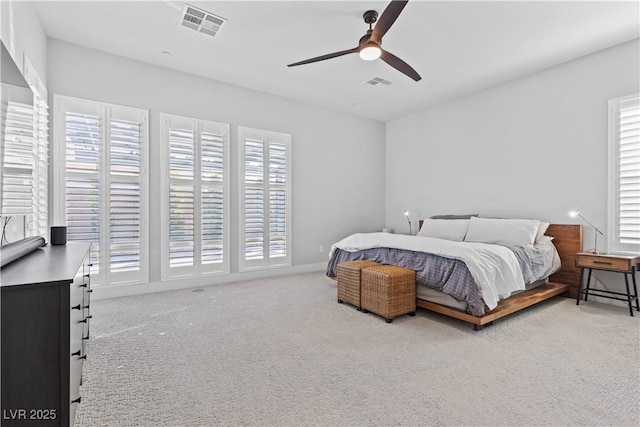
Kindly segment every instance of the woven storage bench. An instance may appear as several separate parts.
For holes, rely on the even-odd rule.
[[[338,303],[343,303],[345,302],[353,305],[360,310],[361,304],[361,270],[367,267],[377,266],[381,265],[374,261],[362,260],[356,260],[352,261],[347,261],[338,264],[336,269],[337,277],[337,297]]]
[[[369,311],[384,317],[387,323],[391,323],[394,317],[406,314],[415,315],[416,307],[415,303],[416,299],[415,293],[416,287],[415,279],[416,275],[415,271],[400,267],[389,265],[381,265],[367,268],[362,271],[361,300],[361,308],[363,312]]]

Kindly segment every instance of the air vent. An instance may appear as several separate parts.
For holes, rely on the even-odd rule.
[[[389,81],[379,77],[377,77],[365,82],[368,84],[375,86],[380,84],[387,85],[387,86],[393,84],[393,82]]]
[[[226,19],[215,15],[190,5],[185,4],[182,15],[181,25],[195,31],[209,35],[213,37],[217,35],[225,22],[226,22]]]

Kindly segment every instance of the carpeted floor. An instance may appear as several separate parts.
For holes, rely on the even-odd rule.
[[[404,316],[389,324],[372,314],[364,314],[347,305],[336,304],[336,283],[319,272],[271,279],[205,287],[198,291],[184,290],[92,302],[91,334],[81,390],[82,400],[75,423],[81,426],[196,426],[277,425],[288,426],[485,425],[591,425],[636,426],[640,424],[640,316],[630,317],[626,308],[590,302],[576,307],[575,301],[559,297],[502,320],[482,331],[474,332],[467,324],[419,309],[415,317]]]

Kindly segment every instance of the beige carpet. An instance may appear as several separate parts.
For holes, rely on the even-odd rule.
[[[93,320],[76,423],[81,426],[123,426],[348,425],[352,426],[421,425],[510,425],[593,425],[636,426],[640,424],[640,316],[631,318],[625,308],[589,302],[576,308],[575,301],[559,297],[498,322],[483,331],[475,332],[466,324],[418,309],[416,317],[402,316],[389,325],[375,315],[362,313],[349,306],[336,303],[336,284],[319,272],[272,279],[206,287],[202,291],[184,290],[93,302]]]

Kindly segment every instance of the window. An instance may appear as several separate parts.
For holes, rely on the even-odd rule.
[[[35,96],[34,103],[36,112],[35,116],[34,131],[34,176],[32,192],[33,200],[33,214],[28,218],[27,225],[27,236],[42,236],[48,239],[48,173],[48,106],[46,100],[46,93],[42,97],[35,92]]]
[[[4,114],[3,128],[4,142],[2,157],[2,196],[1,211],[3,216],[20,215],[31,215],[33,211],[33,197],[34,169],[37,165],[34,150],[38,149],[34,142],[34,118],[33,95],[29,89],[3,84],[2,90],[13,92],[12,99],[7,102]],[[23,101],[20,97],[25,97],[29,99]]]
[[[163,226],[162,239],[162,279],[166,280],[176,277],[229,272],[228,214],[229,182],[228,176],[229,148],[229,125],[166,114],[161,114],[162,127],[163,167],[164,172],[162,187],[162,222]]]
[[[239,127],[239,153],[240,245],[239,265],[240,271],[291,265],[291,214],[290,205],[291,201],[290,154],[291,135],[254,129]]]
[[[49,119],[47,90],[28,57],[25,54],[23,59],[24,77],[33,93],[34,119],[33,136],[34,143],[33,158],[33,176],[32,199],[33,207],[32,214],[27,216],[26,227],[26,236],[44,236],[48,241],[48,216],[49,212],[48,207],[48,167],[49,161],[48,140]]]
[[[55,96],[54,143],[55,157],[54,180],[56,195],[54,202],[54,223],[67,225],[67,236],[69,241],[86,241],[92,243],[91,259],[92,267],[92,278],[99,284],[146,283],[148,279],[148,111],[61,96]]]
[[[608,252],[640,252],[640,95],[633,95],[609,101],[609,191]]]

